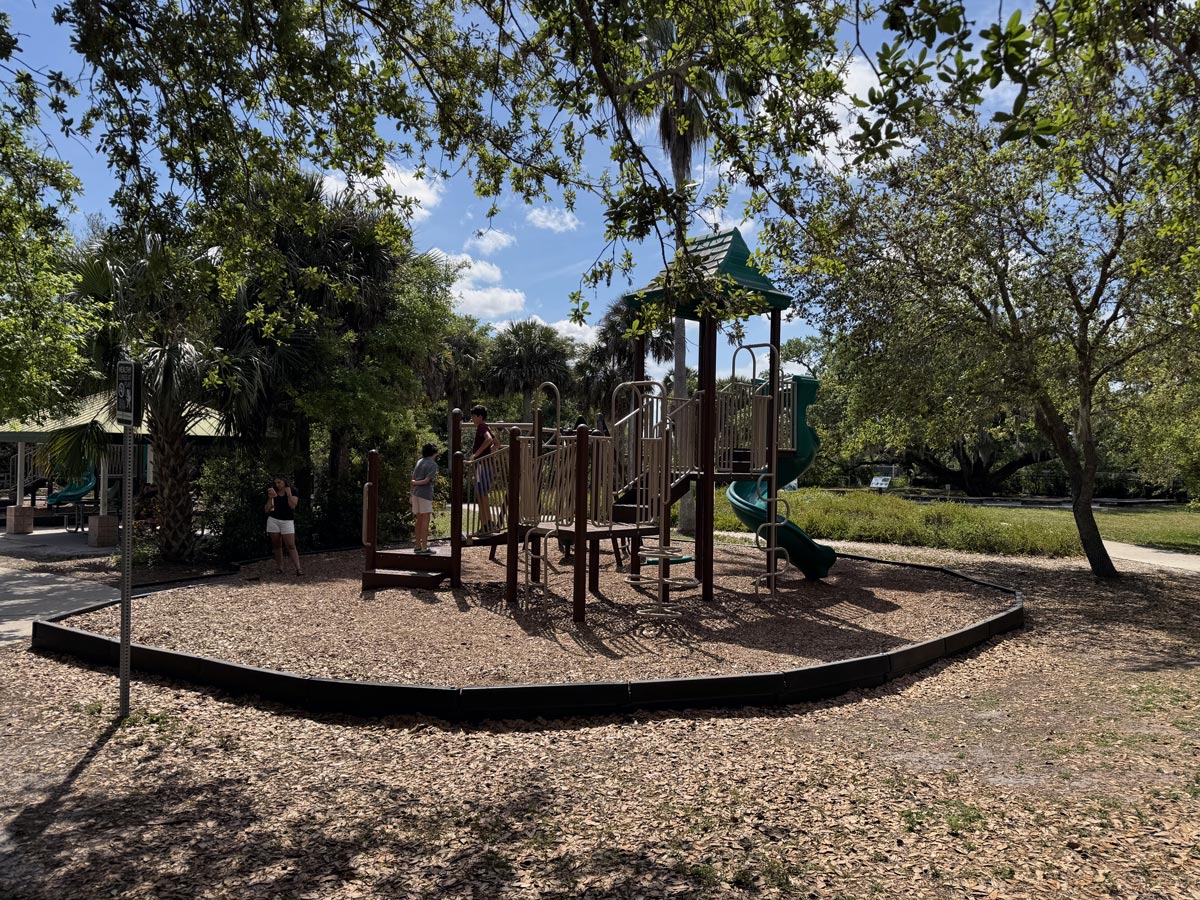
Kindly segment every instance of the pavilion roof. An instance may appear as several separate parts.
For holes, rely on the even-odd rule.
[[[699,258],[699,268],[708,277],[721,282],[723,291],[743,289],[759,295],[770,309],[785,310],[791,305],[792,298],[776,288],[766,276],[750,263],[750,250],[739,230],[735,227],[713,234],[708,234],[691,238],[687,242],[688,250]],[[664,294],[665,268],[646,287],[625,294],[625,298],[636,305],[646,301],[660,299]],[[685,318],[698,319],[694,305],[677,305],[677,314]]]
[[[31,443],[43,443],[49,440],[52,433],[61,429],[81,426],[94,421],[100,424],[106,434],[114,438],[123,436],[124,426],[115,421],[115,397],[111,393],[101,392],[88,397],[72,412],[23,421],[11,421],[0,425],[0,443],[26,442]],[[188,436],[195,438],[215,438],[221,436],[220,423],[215,413],[210,410],[187,430]],[[142,427],[135,429],[135,436],[146,437],[147,431],[144,422]]]

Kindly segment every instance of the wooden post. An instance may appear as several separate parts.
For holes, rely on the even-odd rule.
[[[588,554],[588,590],[592,593],[599,593],[599,538],[589,541]]]
[[[544,420],[541,408],[539,406],[533,410],[533,459],[534,465],[532,470],[536,477],[537,471],[537,459],[544,454],[543,428]],[[539,536],[535,535],[530,539],[530,580],[536,583],[541,580],[541,556],[543,541]]]
[[[106,442],[102,448],[100,454],[100,468],[99,483],[100,487],[99,498],[99,516],[107,516],[108,512],[108,488],[109,466],[109,447]]]
[[[583,623],[585,619],[586,589],[586,566],[588,511],[587,507],[588,493],[588,443],[589,429],[584,423],[576,427],[575,518],[573,605],[573,620],[577,623]]]
[[[377,524],[379,493],[379,481],[381,474],[381,461],[379,451],[372,449],[368,455],[368,482],[366,519],[365,554],[365,568],[372,571],[375,567],[375,558],[378,540],[377,531]]]
[[[778,516],[777,498],[780,488],[778,459],[780,410],[778,406],[780,383],[781,310],[773,309],[770,315],[770,365],[768,385],[770,396],[768,407],[767,449],[767,458],[772,468],[770,484],[771,493],[768,502],[768,519],[774,523]],[[777,570],[776,556],[777,538],[777,527],[772,527],[767,530],[768,540],[768,554],[767,573],[772,576]]]
[[[717,325],[710,314],[702,318],[700,326],[700,387],[703,393],[700,415],[700,443],[699,452],[700,474],[698,493],[696,531],[698,556],[696,561],[695,576],[701,583],[702,600],[710,603],[713,599],[713,551],[715,544],[713,533],[715,476],[716,428],[716,400]]]
[[[517,603],[517,597],[519,566],[519,542],[521,501],[521,453],[520,428],[513,426],[509,432],[508,520],[507,539],[506,580],[505,600],[509,603]]]
[[[462,554],[463,540],[462,526],[464,498],[464,455],[461,448],[461,432],[462,410],[455,407],[451,413],[450,442],[451,463],[450,506],[450,530],[451,566],[450,579],[452,588],[461,587]]]
[[[16,477],[17,481],[16,486],[17,495],[16,504],[19,507],[24,506],[24,495],[26,475],[25,464],[25,442],[17,442],[17,463]]]

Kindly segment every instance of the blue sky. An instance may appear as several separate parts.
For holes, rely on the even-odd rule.
[[[581,195],[574,212],[560,204],[527,205],[515,196],[500,200],[501,213],[489,222],[485,214],[493,201],[476,198],[465,176],[437,183],[415,179],[404,166],[394,166],[387,178],[399,193],[420,201],[412,223],[418,249],[439,251],[464,266],[456,291],[459,311],[500,326],[509,321],[534,316],[578,341],[590,340],[595,321],[610,302],[622,292],[623,284],[587,296],[592,308],[590,324],[581,327],[569,323],[569,294],[580,287],[581,276],[605,249],[601,206],[590,196]],[[71,54],[66,32],[51,23],[52,4],[4,0],[1,7],[10,14],[29,64],[64,70],[70,76],[81,73],[81,62]],[[106,213],[114,182],[102,157],[81,143],[57,137],[57,151],[72,164],[84,187],[76,220],[81,224],[88,213]],[[661,253],[657,245],[632,248],[638,266],[633,276],[635,287],[646,283],[661,269]],[[710,211],[708,218],[724,225],[738,225],[753,248],[757,223],[742,220],[736,199],[727,210]],[[872,79],[870,69],[862,58],[854,58],[847,73],[847,89],[864,94]],[[747,324],[747,342],[756,343],[768,340],[767,321],[757,318]],[[718,375],[729,374],[733,349],[721,340]],[[783,339],[809,333],[803,322],[784,322]],[[695,366],[697,329],[690,322],[688,363]],[[989,2],[972,11],[981,19],[996,7]],[[695,175],[703,181],[705,162],[699,156],[694,165]],[[864,41],[878,41],[878,32],[865,32]],[[651,135],[646,139],[651,153],[658,153]],[[667,368],[650,366],[650,374],[659,374]],[[1006,14],[1017,6],[1009,3]]]

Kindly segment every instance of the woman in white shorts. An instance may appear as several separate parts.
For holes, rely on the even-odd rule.
[[[267,502],[264,510],[268,515],[266,530],[272,542],[277,574],[283,574],[283,549],[287,548],[297,576],[303,576],[295,541],[295,509],[298,503],[298,497],[285,478],[277,477],[267,493]]]
[[[414,545],[416,553],[424,555],[434,552],[428,547],[429,526],[433,507],[434,485],[438,471],[436,459],[437,447],[431,443],[425,443],[422,448],[422,457],[415,465],[411,480],[410,497],[415,523]]]

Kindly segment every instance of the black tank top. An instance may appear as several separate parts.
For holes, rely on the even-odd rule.
[[[285,495],[277,495],[274,499],[274,510],[271,516],[278,520],[294,520],[294,511],[290,505],[289,498]]]
[[[472,457],[476,456],[488,437],[492,437],[492,431],[488,425],[484,424],[476,430],[472,452]],[[493,452],[490,448],[488,452],[483,456],[489,456]]]

